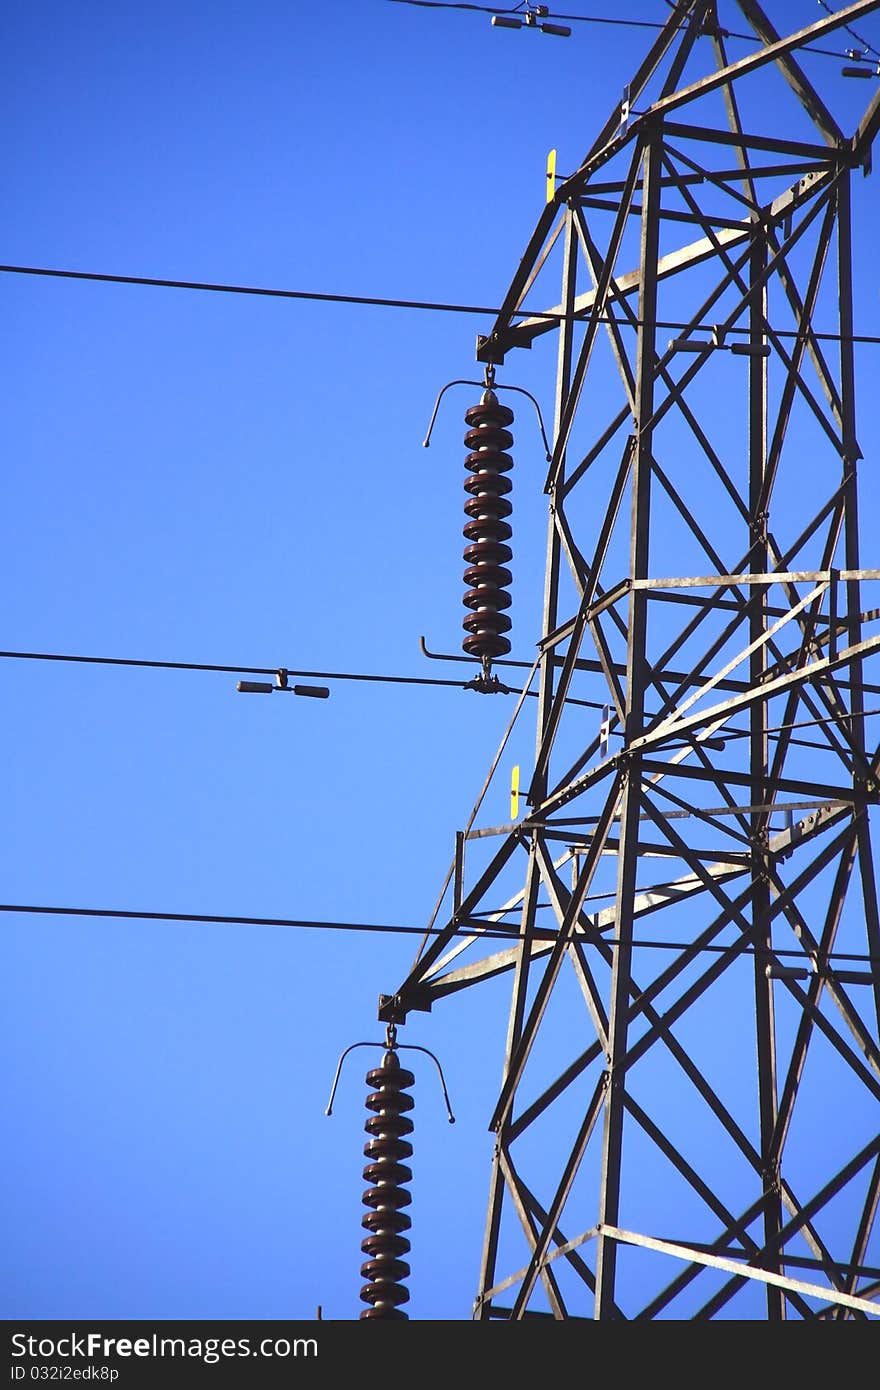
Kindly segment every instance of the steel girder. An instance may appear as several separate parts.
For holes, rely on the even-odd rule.
[[[555,430],[546,486],[549,514],[542,635],[531,677],[538,679],[537,744],[525,815],[511,824],[459,834],[451,910],[379,1016],[391,1020],[504,974],[512,986],[503,1080],[490,1122],[496,1138],[476,1318],[862,1318],[880,1313],[880,1250],[874,1223],[880,1191],[880,933],[870,807],[878,801],[880,569],[862,563],[854,376],[851,175],[869,169],[878,100],[847,137],[803,70],[798,50],[879,7],[860,2],[786,39],[753,0],[737,0],[760,45],[744,60],[730,62],[714,2],[680,2],[630,85],[631,104],[654,98],[637,118],[619,110],[542,215],[495,324],[477,345],[480,360],[501,364],[514,349],[557,337]],[[753,132],[743,115],[754,82],[764,103],[773,73],[803,123],[804,139]],[[522,310],[560,260],[562,292],[545,317]],[[588,727],[576,696],[601,692],[608,716]]]

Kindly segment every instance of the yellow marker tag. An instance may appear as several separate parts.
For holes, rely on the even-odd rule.
[[[510,812],[511,820],[516,820],[519,813],[520,766],[517,765],[512,768],[511,781],[510,806]]]
[[[549,153],[547,158],[546,175],[546,202],[548,203],[552,201],[555,194],[556,172],[556,163],[557,153],[556,149],[552,149]]]

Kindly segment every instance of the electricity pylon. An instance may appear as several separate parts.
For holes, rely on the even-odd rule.
[[[732,14],[757,40],[735,61],[714,0],[680,0],[583,163],[552,191],[491,331],[478,340],[477,359],[498,367],[514,349],[556,343],[556,392],[542,636],[538,644],[537,746],[524,815],[491,834],[459,834],[451,910],[397,992],[380,1000],[380,1017],[391,1022],[504,974],[513,982],[504,1071],[490,1126],[496,1136],[476,1318],[860,1318],[880,1314],[880,1251],[874,1226],[880,1191],[880,932],[869,807],[878,801],[877,661],[880,569],[862,568],[854,368],[851,178],[868,172],[880,111],[876,93],[852,134],[845,133],[807,74],[823,62],[847,100],[855,90],[809,46],[880,7],[865,0],[783,39],[755,0],[737,0]],[[562,268],[545,315],[522,310]],[[608,705],[601,723],[577,697]]]

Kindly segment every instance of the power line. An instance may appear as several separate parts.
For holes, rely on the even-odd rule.
[[[178,670],[246,675],[260,675],[277,676],[281,670],[288,676],[330,680],[468,689],[470,683],[450,679],[329,671],[297,670],[285,667],[252,667],[248,666],[81,655],[15,651],[0,651],[0,658],[168,670]],[[569,697],[568,703],[596,709],[604,708],[601,702],[583,700]],[[518,688],[505,686],[498,689],[498,693],[513,694],[523,693]],[[538,692],[525,692],[536,698]]]
[[[15,265],[0,265],[0,273],[117,284],[308,301],[487,316],[498,316],[502,310],[497,306],[475,305],[298,290],[93,272]],[[774,335],[779,338],[838,342],[845,341],[860,344],[880,344],[880,336],[861,334],[844,335],[811,329],[809,333],[773,329]],[[716,325],[657,319],[654,324],[657,329],[712,333]],[[562,323],[566,318],[565,313],[548,310],[534,310],[523,307],[511,313],[511,318],[541,319]],[[598,322],[624,328],[644,326],[639,318],[616,318],[610,315],[599,315]],[[728,334],[747,333],[749,328],[732,325],[726,330]],[[588,311],[573,315],[576,320],[583,322],[590,316]]]
[[[297,669],[285,667],[255,667],[239,665],[127,658],[105,656],[0,650],[0,659],[8,659],[165,670],[176,670],[228,674],[277,676],[282,670],[290,677],[374,683],[383,683],[465,689],[469,683],[450,679]],[[880,713],[880,708],[779,725],[768,729],[767,734],[868,717]],[[568,698],[568,703],[599,709],[605,709],[605,702]],[[748,735],[748,731],[732,728],[719,735],[726,741]],[[505,687],[500,693],[521,694],[520,688]],[[527,664],[501,660],[496,664],[508,666]],[[475,664],[456,654],[447,659]]]
[[[874,56],[880,58],[880,52],[869,43],[864,37],[860,35],[849,25],[843,25],[844,29],[848,33],[868,51],[874,54]],[[820,5],[830,16],[835,13],[826,2],[826,0],[819,0]],[[853,57],[853,54],[847,53],[846,57]]]
[[[442,302],[320,292],[152,277],[77,271],[54,268],[13,265],[0,265],[0,272],[27,275],[206,292],[393,308],[487,315],[498,314],[498,309],[491,306],[458,304]],[[553,319],[562,319],[564,315],[547,312],[541,316]]]
[[[200,914],[36,905],[0,904],[0,912],[52,916],[84,917],[201,924],[258,926],[360,932],[406,934],[422,934],[424,929],[420,927],[384,924],[244,916],[221,914]],[[498,936],[509,940],[509,933],[498,932]]]
[[[275,676],[281,668],[290,676],[366,682],[374,682],[462,688],[464,683],[456,680],[330,671],[322,672],[273,667],[253,667],[242,665],[234,665],[81,655],[15,651],[0,651],[0,658],[158,669]]]
[[[213,914],[165,912],[23,904],[0,904],[0,912],[12,914],[217,925],[233,925],[399,935],[425,935],[424,927],[390,924]],[[452,936],[505,941],[509,944],[520,940],[518,932],[495,929],[489,926],[476,932],[472,926],[463,925],[452,932]],[[635,947],[665,950],[694,950],[690,942],[643,940],[630,943]],[[880,958],[867,954],[830,952],[823,954],[823,960],[837,960],[855,962],[880,962]],[[810,959],[803,950],[774,948],[768,953],[779,957]],[[695,948],[698,953],[728,953],[732,947],[709,944]],[[554,931],[538,928],[533,934],[535,939],[555,941],[558,934]],[[765,949],[745,948],[740,955],[768,955]],[[618,944],[617,938],[602,936],[603,943],[612,946]],[[440,935],[443,928],[428,928],[428,935]]]
[[[465,0],[391,0],[392,3],[405,3],[419,7],[446,10],[450,9],[480,12],[491,15],[500,14],[509,14],[514,15],[522,12],[522,6],[512,7],[497,6],[493,7],[465,2]],[[651,21],[594,16],[562,14],[548,11],[547,18],[560,19],[613,26],[655,29],[663,29],[663,25],[655,21]]]
[[[595,25],[647,29],[658,31],[666,26],[658,21],[640,20],[606,16],[561,13],[548,10],[547,19],[558,19]],[[493,7],[466,2],[466,0],[390,0],[391,3],[403,3],[419,7],[446,10],[457,10],[474,11],[491,15],[508,14],[514,15],[522,12],[523,5],[512,7]],[[719,36],[753,43],[762,44],[762,39],[755,34],[747,34],[718,27]],[[840,59],[851,55],[813,45],[803,45],[802,50]],[[843,27],[868,48],[871,47],[847,26]],[[834,13],[823,1],[818,0],[830,15]],[[671,9],[676,9],[671,0],[667,0]],[[684,31],[685,25],[679,25],[679,29]]]

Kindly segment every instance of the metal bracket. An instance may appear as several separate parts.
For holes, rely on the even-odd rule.
[[[419,641],[422,654],[428,658],[434,660],[463,662],[471,666],[477,664],[473,658],[456,654],[439,653],[429,650],[426,645],[424,636],[420,636]],[[518,660],[500,658],[496,660],[494,664],[521,668],[522,669],[531,670],[532,663]]]
[[[406,1024],[408,1011],[431,1012],[432,1002],[426,987],[416,987],[408,993],[405,1004],[400,994],[390,995],[382,993],[379,997],[378,1019],[381,1023]]]
[[[477,335],[476,344],[476,357],[478,361],[499,365],[504,364],[505,352],[499,347],[497,335]]]

